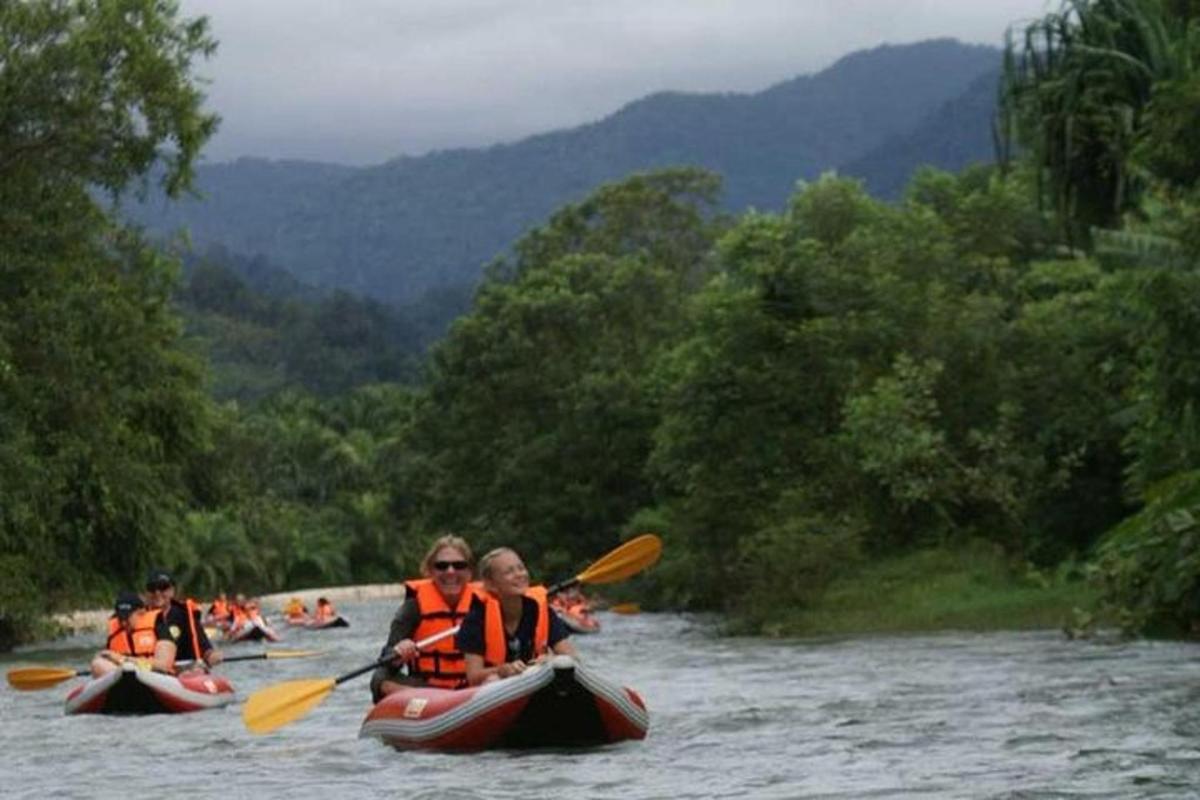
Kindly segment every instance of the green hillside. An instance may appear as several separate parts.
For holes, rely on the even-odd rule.
[[[156,231],[187,228],[197,244],[221,243],[237,253],[262,254],[308,283],[344,289],[397,305],[418,301],[428,290],[477,284],[484,265],[563,204],[580,200],[599,185],[637,171],[681,165],[700,166],[723,177],[725,209],[781,209],[797,182],[845,164],[865,163],[868,183],[896,184],[896,166],[885,160],[860,162],[912,132],[1000,64],[998,50],[941,40],[902,46],[886,46],[849,55],[818,74],[796,78],[753,94],[658,94],[638,100],[595,123],[487,148],[440,151],[360,169],[319,164],[244,159],[228,164],[199,166],[196,184],[206,199],[171,203],[155,200],[130,209],[133,216]],[[970,152],[946,153],[940,143],[904,140],[906,168],[924,162],[947,167],[990,156],[990,143],[974,137],[962,143]],[[985,125],[992,109],[982,108],[974,125]]]

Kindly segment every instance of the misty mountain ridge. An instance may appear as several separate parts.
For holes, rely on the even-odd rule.
[[[599,121],[491,147],[435,151],[421,156],[403,156],[369,167],[251,158],[198,166],[196,185],[203,198],[170,202],[160,197],[127,207],[128,215],[154,232],[188,229],[198,249],[217,244],[238,253],[263,256],[308,284],[343,289],[400,306],[418,301],[429,292],[476,284],[485,264],[564,204],[581,200],[599,185],[635,172],[677,165],[702,166],[723,176],[726,209],[782,209],[798,180],[810,180],[831,169],[861,178],[880,197],[895,197],[914,168],[924,162],[950,169],[992,159],[990,125],[1000,64],[1000,50],[945,39],[906,45],[887,45],[850,54],[821,72],[788,80],[753,94],[658,92],[630,103]]]

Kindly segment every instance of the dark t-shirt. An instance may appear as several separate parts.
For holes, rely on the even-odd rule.
[[[200,656],[193,652],[191,629],[188,622],[187,606],[173,599],[165,613],[159,614],[155,630],[158,640],[171,640],[176,646],[176,661],[195,661],[213,649],[212,645],[205,632],[198,609],[194,615],[195,627],[201,650]]]
[[[392,620],[387,641],[381,649],[379,658],[383,658],[393,651],[396,644],[403,640],[412,638],[420,622],[421,614],[419,604],[414,593],[409,589],[406,598],[397,610]],[[370,686],[374,701],[377,702],[382,698],[381,685],[384,680],[409,682],[407,666],[395,666],[389,663],[377,668],[372,675]]]
[[[538,604],[532,598],[524,597],[522,615],[516,630],[506,644],[506,662],[533,660],[533,644],[536,627]],[[477,597],[473,601],[456,637],[456,646],[461,652],[481,655],[485,654],[484,624],[485,608],[483,601]],[[549,613],[549,626],[547,647],[551,648],[560,641],[568,638],[570,632],[557,614],[551,609]]]

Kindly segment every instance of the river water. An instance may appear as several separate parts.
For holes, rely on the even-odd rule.
[[[576,752],[495,752],[467,755],[396,752],[374,739],[356,738],[369,702],[366,676],[341,685],[308,716],[264,736],[251,736],[242,726],[239,705],[189,715],[128,718],[64,715],[62,702],[71,683],[33,694],[0,689],[0,752],[4,753],[0,798],[128,798],[132,797],[251,798],[391,798],[457,800],[468,798],[851,798],[900,796],[938,798],[1200,798],[1200,645],[1180,643],[1067,641],[1057,632],[936,635],[788,641],[716,637],[711,619],[656,614],[602,615],[603,632],[575,639],[582,656],[615,681],[639,690],[651,711],[647,740]],[[352,628],[293,632],[280,647],[325,649],[320,659],[241,662],[222,666],[242,696],[281,680],[337,676],[375,659],[395,603],[342,604]],[[85,666],[92,644],[76,638],[5,656],[0,666]],[[227,652],[255,652],[254,645],[237,645]]]

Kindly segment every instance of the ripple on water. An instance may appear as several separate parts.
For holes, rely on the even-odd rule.
[[[1200,797],[1200,647],[1168,643],[1095,644],[1044,632],[786,641],[715,637],[712,618],[646,614],[625,617],[605,614],[603,633],[576,642],[584,657],[605,674],[640,691],[650,709],[651,727],[647,741],[576,752],[447,754],[397,752],[374,740],[357,740],[357,729],[370,703],[365,678],[341,686],[308,716],[261,738],[245,733],[237,706],[201,714],[123,719],[63,716],[62,701],[68,687],[40,693],[0,692],[0,746],[6,754],[3,797],[126,800],[132,796],[174,794],[196,798],[330,800],[351,797],[433,800],[620,798],[851,798],[911,796],[923,798]],[[327,649],[324,659],[232,663],[222,667],[243,697],[276,681],[343,674],[372,660],[384,638],[395,603],[345,604],[354,627],[334,632],[289,631],[288,647]],[[91,647],[78,643],[33,649],[5,662],[83,664]]]

